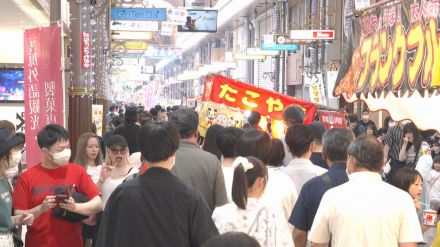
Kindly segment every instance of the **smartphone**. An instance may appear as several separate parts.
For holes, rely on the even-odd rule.
[[[57,205],[61,203],[64,203],[64,200],[68,199],[69,197],[68,195],[60,194],[61,195],[56,195],[55,200],[55,201]]]

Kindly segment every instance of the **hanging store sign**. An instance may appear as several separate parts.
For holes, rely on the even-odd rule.
[[[184,25],[186,21],[187,14],[187,10],[185,9],[175,8],[177,9],[168,9],[167,14],[168,12],[168,21],[173,24],[176,25]]]
[[[111,8],[111,20],[118,20],[141,21],[166,21],[167,19],[167,12],[165,8],[150,9],[140,8]]]
[[[370,0],[355,0],[355,9],[358,10],[368,7],[371,5]]]
[[[299,45],[295,44],[268,44],[262,43],[261,46],[261,50],[274,50],[278,51],[283,50],[299,50]]]
[[[147,42],[143,41],[119,41],[117,42],[113,42],[111,45],[112,49],[115,50],[122,50],[120,51],[127,50],[141,50],[143,51],[147,49],[148,47],[148,46]]]
[[[166,36],[172,36],[173,24],[170,22],[162,22],[161,29],[161,35]]]
[[[206,78],[203,97],[203,101],[210,101],[227,105],[233,107],[237,107],[243,110],[253,110],[258,112],[263,116],[270,116],[272,119],[283,120],[283,110],[290,105],[299,105],[305,112],[305,122],[309,123],[313,121],[316,111],[316,105],[312,103],[301,100],[285,95],[251,85],[218,75],[211,75]]]
[[[258,55],[271,56],[275,56],[279,55],[280,52],[277,50],[262,50],[261,48],[257,47],[250,47],[246,49],[246,54],[249,55]]]
[[[89,68],[91,65],[91,58],[90,39],[90,33],[86,32],[81,32],[81,67],[84,68]]]
[[[25,90],[25,112],[26,126],[25,124],[26,137],[27,161],[28,167],[40,163],[43,159],[42,153],[36,141],[36,137],[39,131],[48,124],[57,123],[55,124],[64,125],[64,105],[61,56],[61,29],[56,25],[25,30],[24,37],[24,68]]]
[[[348,36],[348,44],[344,46],[342,64],[333,93],[336,97],[342,95],[347,101],[351,102],[361,99],[367,103],[370,110],[387,109],[394,120],[400,120],[404,118],[412,119],[417,126],[422,129],[440,129],[438,122],[440,118],[434,119],[432,113],[440,103],[440,97],[437,93],[440,81],[433,76],[440,67],[440,0],[429,1],[421,0],[403,0],[377,9],[353,20],[353,33]]]
[[[155,21],[127,21],[119,20],[117,21],[112,21],[110,26],[110,30],[119,31],[140,31],[155,32],[159,30],[159,22]]]
[[[290,34],[289,38],[292,40],[330,40],[335,38],[335,30],[290,30]]]
[[[250,55],[242,53],[235,53],[233,54],[234,60],[265,60],[266,58],[266,56],[264,55]]]
[[[320,111],[318,112],[319,120],[323,125],[324,125],[326,129],[337,128],[345,128],[347,127],[347,123],[345,115],[341,113],[335,112],[324,111]]]

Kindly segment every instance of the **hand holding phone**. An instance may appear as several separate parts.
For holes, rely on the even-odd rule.
[[[68,195],[60,194],[59,195],[55,195],[55,201],[58,207],[60,203],[64,203],[64,200],[68,199],[69,197]]]

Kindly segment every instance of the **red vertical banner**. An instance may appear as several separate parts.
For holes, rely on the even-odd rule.
[[[89,68],[91,63],[91,58],[90,39],[90,33],[86,32],[82,32],[81,35],[81,67],[84,68]]]
[[[43,159],[43,155],[37,143],[37,134],[46,124],[56,123],[64,126],[64,99],[62,79],[61,50],[61,30],[56,24],[52,26],[25,30],[24,37],[24,70],[25,92],[25,118],[26,122],[25,127],[26,138],[27,160],[28,167],[40,163]]]

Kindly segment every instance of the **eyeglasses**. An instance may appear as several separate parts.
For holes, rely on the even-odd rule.
[[[117,155],[119,153],[122,155],[124,155],[127,150],[126,148],[119,149],[115,148],[110,150],[112,151],[111,152],[115,155]]]

